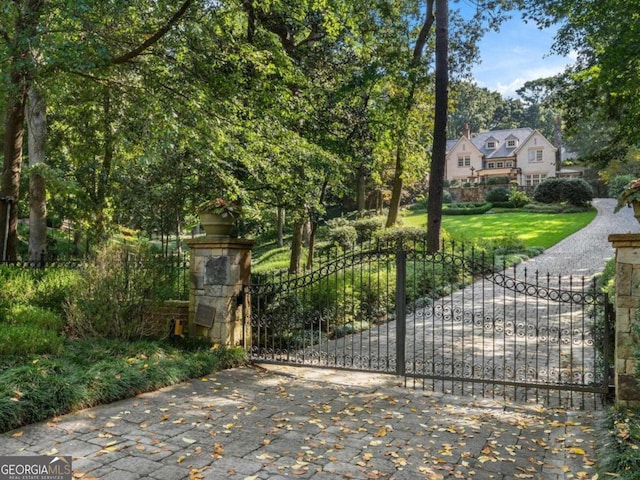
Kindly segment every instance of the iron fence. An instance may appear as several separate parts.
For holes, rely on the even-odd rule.
[[[252,359],[259,361],[383,372],[401,375],[412,385],[456,394],[499,397],[520,401],[571,406],[602,403],[611,392],[611,310],[607,297],[598,291],[595,280],[565,276],[554,276],[496,264],[496,253],[448,244],[435,254],[428,254],[425,243],[418,241],[370,245],[343,254],[302,275],[265,278],[245,288],[252,307]]]
[[[147,261],[128,261],[128,257],[123,268],[143,270],[157,278],[157,283],[164,288],[168,297],[174,300],[188,300],[189,294],[189,253],[175,253],[167,255],[156,255]],[[38,259],[30,259],[26,257],[19,257],[15,259],[0,261],[0,267],[21,269],[44,272],[55,269],[67,269],[76,270],[93,261],[90,257],[70,257],[52,256],[42,253]]]

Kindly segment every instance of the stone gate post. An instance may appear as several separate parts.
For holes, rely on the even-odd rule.
[[[186,242],[190,249],[190,282],[188,331],[190,335],[209,337],[213,342],[228,346],[248,346],[251,337],[250,324],[245,317],[249,316],[248,308],[243,308],[243,286],[249,283],[251,267],[251,252],[253,241],[208,235],[202,238],[191,239]]]
[[[634,358],[634,349],[640,346],[639,340],[634,329],[639,324],[636,318],[640,297],[640,234],[613,234],[608,237],[616,250],[616,291],[615,304],[616,314],[615,337],[615,379],[616,401],[625,405],[640,406],[640,379],[636,374],[636,366]]]

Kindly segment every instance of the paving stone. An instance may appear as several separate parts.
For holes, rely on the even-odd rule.
[[[136,473],[125,471],[116,470],[106,475],[99,477],[102,480],[137,480],[144,477],[142,477]]]
[[[155,471],[150,473],[148,477],[159,480],[176,480],[189,477],[189,469],[176,466],[166,465]]]
[[[73,467],[75,472],[82,473],[86,473],[86,475],[92,478],[103,479],[108,475],[116,471],[115,469],[109,466],[101,466],[92,470],[84,471],[80,469],[76,469],[74,463]]]
[[[299,477],[315,480],[349,478],[360,479],[377,471],[394,480],[428,478],[430,473],[479,480],[510,480],[523,471],[537,479],[564,479],[563,467],[593,476],[597,457],[595,438],[603,412],[543,409],[526,403],[511,403],[421,390],[421,382],[415,382],[418,389],[405,388],[403,381],[394,376],[334,370],[265,365],[231,369],[178,385],[112,404],[89,409],[0,435],[0,455],[36,454],[55,450],[74,457],[74,469],[101,480],[150,478],[158,480],[188,479],[190,469],[197,469],[204,479],[243,479],[250,477],[273,480],[293,478],[294,466],[306,462]],[[545,270],[549,264],[570,271],[563,258],[580,237],[575,237],[546,254],[526,266]],[[590,271],[603,262],[603,254],[589,254],[580,259],[579,269]],[[601,251],[609,231],[598,222],[598,241]],[[597,202],[595,206],[612,208],[610,204]],[[455,391],[457,386],[445,385]]]

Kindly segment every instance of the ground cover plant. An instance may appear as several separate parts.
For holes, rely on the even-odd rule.
[[[162,262],[157,262],[150,251],[133,247],[125,250],[120,244],[102,249],[94,260],[76,269],[55,267],[29,268],[8,265],[0,267],[0,362],[0,432],[74,410],[109,402],[203,375],[242,362],[245,356],[242,349],[212,349],[210,342],[196,339],[153,339],[145,337],[150,321],[147,309],[171,293],[173,276],[167,273]],[[153,260],[159,271],[148,268],[148,260]]]
[[[0,432],[5,432],[23,425],[40,421],[65,413],[134,396],[140,393],[157,389],[239,364],[244,360],[244,351],[239,348],[214,348],[204,342],[178,342],[151,340],[128,341],[94,338],[82,340],[67,340],[58,354],[16,356],[10,355],[0,357]]]
[[[635,406],[629,407],[622,405],[615,405],[609,411],[605,420],[601,449],[602,453],[598,463],[598,470],[599,478],[619,478],[623,480],[640,480],[640,408]],[[636,343],[634,350],[636,375],[640,375],[640,348]],[[609,280],[608,285],[603,285],[603,290],[614,294],[611,290],[615,288],[615,283]],[[607,273],[606,268],[603,277],[613,278],[613,272]],[[635,336],[640,335],[640,328],[635,325]],[[640,321],[640,308],[636,314],[636,321]],[[615,262],[611,262],[610,271]]]
[[[614,478],[624,480],[638,480],[640,476],[640,409],[615,406],[608,413],[603,426],[605,434],[601,448],[601,454],[598,460],[598,478]]]

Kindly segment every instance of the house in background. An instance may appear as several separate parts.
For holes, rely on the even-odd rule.
[[[489,178],[506,177],[511,181],[515,180],[521,186],[535,186],[547,178],[556,176],[556,148],[539,131],[528,128],[507,129],[480,133],[471,138],[468,129],[460,139],[447,141],[447,152],[445,170],[445,179],[449,181],[456,180],[461,183],[485,183]]]

